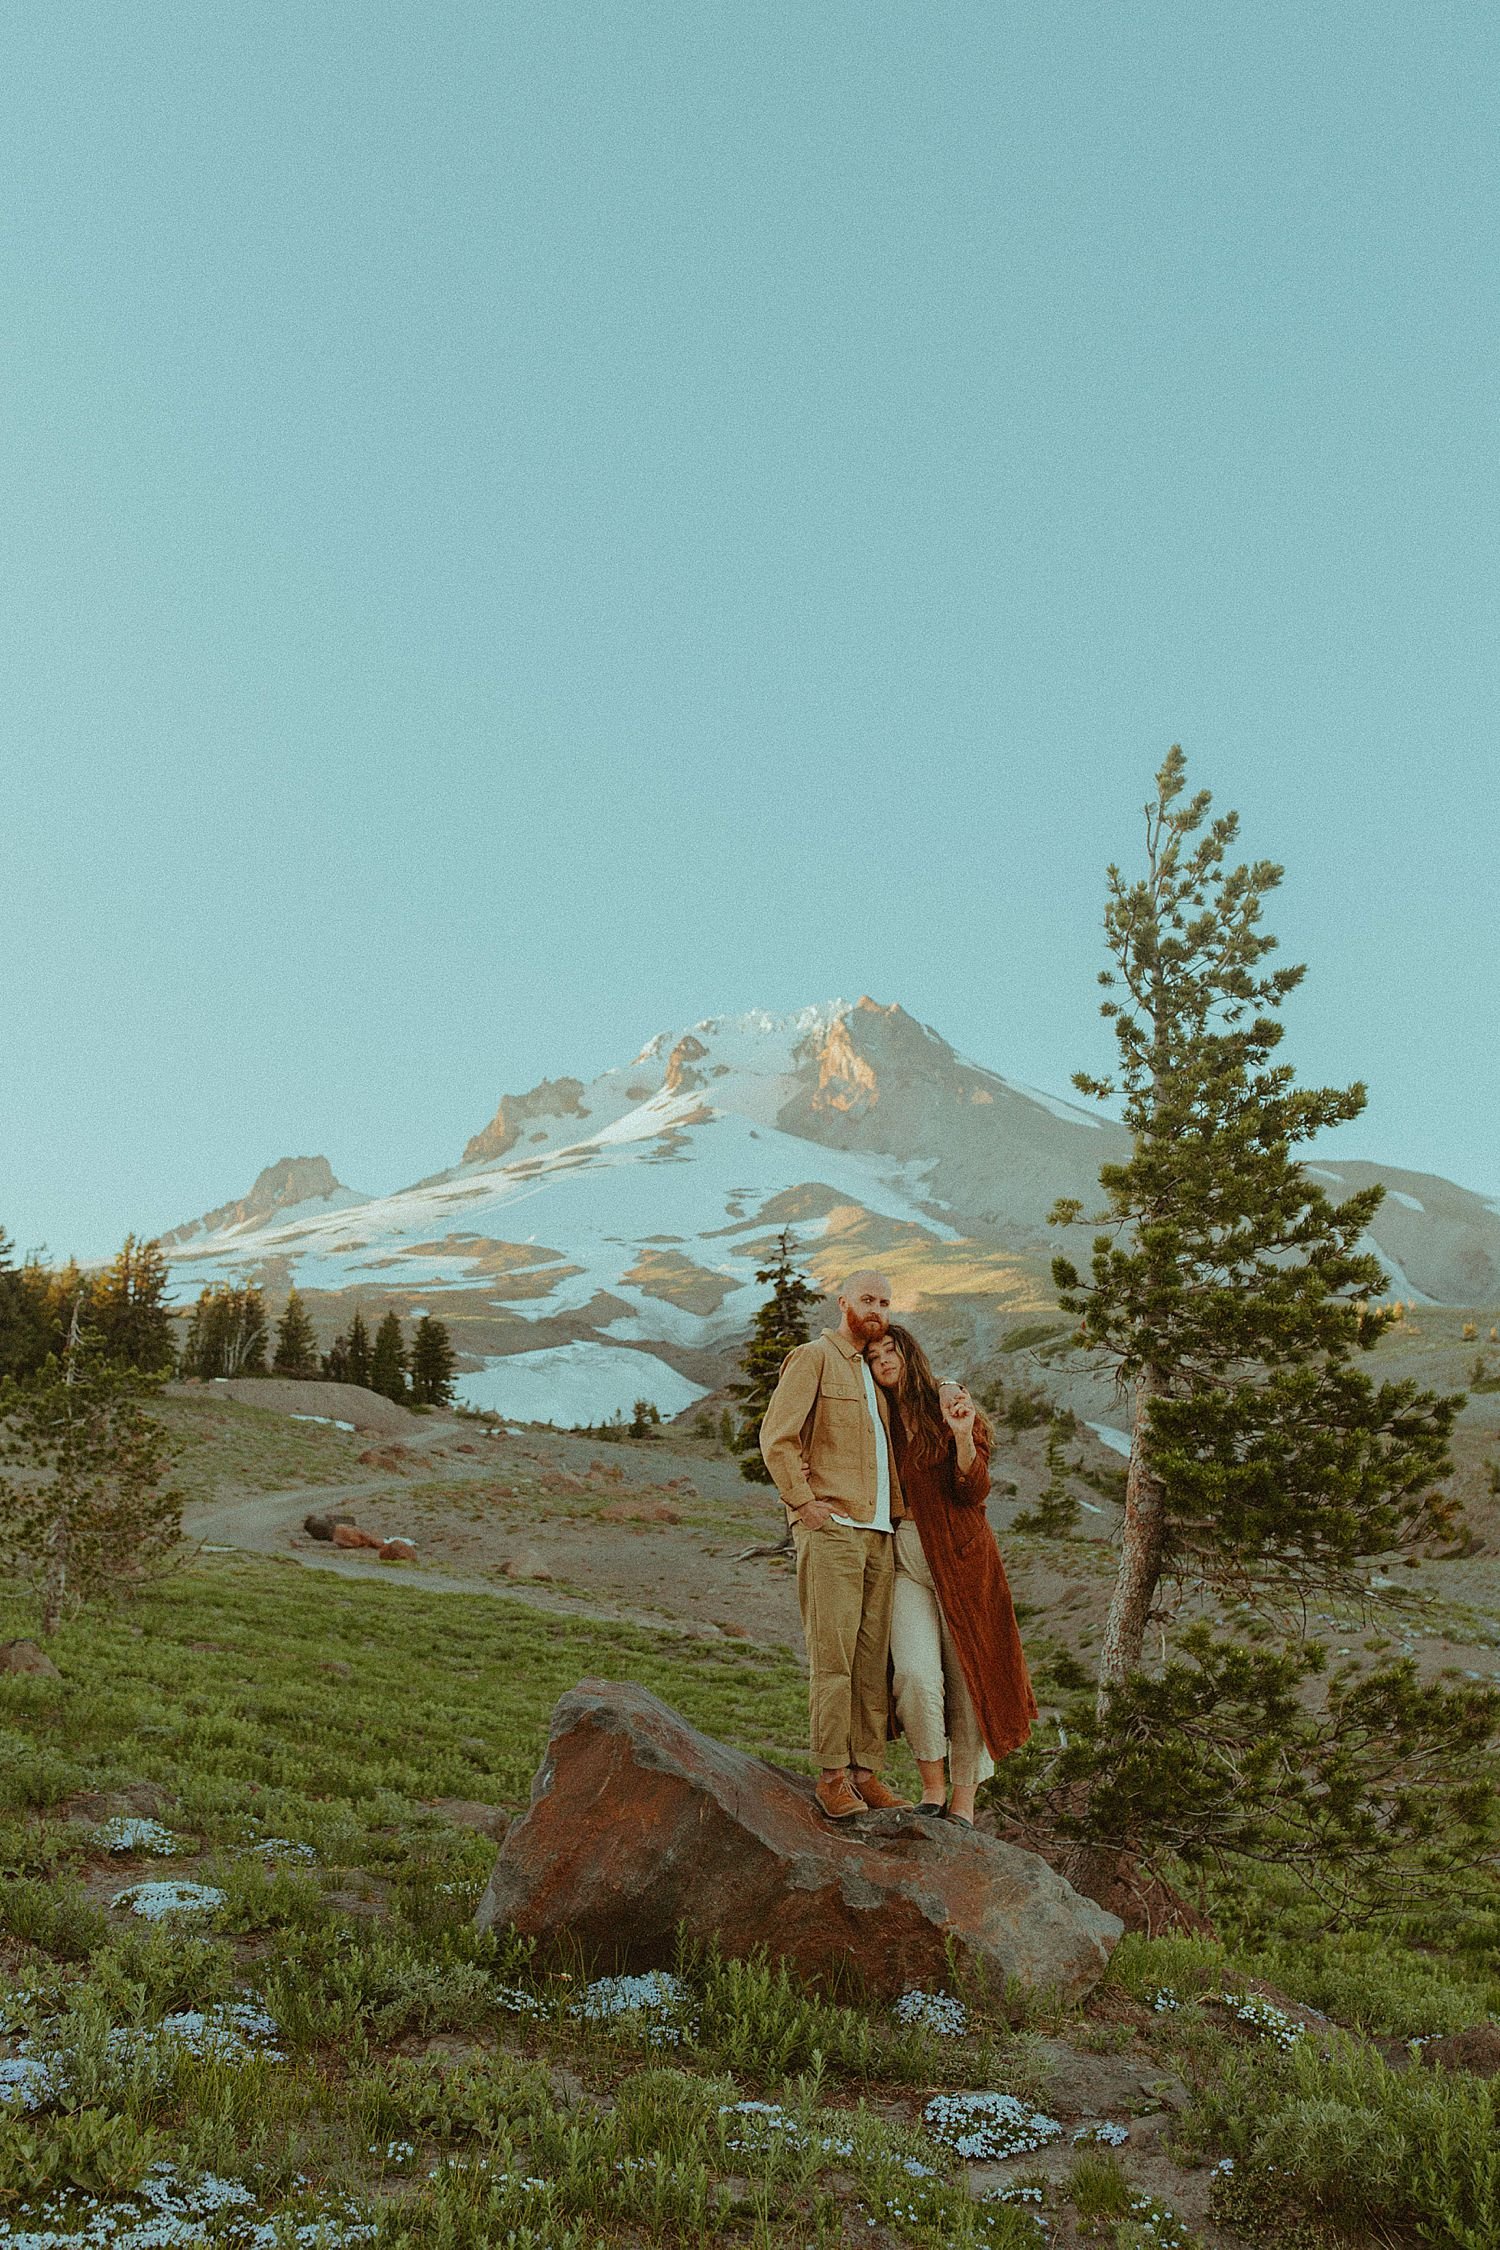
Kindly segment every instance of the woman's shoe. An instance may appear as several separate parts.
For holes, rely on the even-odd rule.
[[[946,1808],[942,1801],[920,1800],[911,1808],[925,1816],[935,1818],[946,1818]]]
[[[973,1829],[975,1824],[972,1819],[955,1813],[950,1809],[944,1809],[944,1817],[948,1820],[967,1829]]]

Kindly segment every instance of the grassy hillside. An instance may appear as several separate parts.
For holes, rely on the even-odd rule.
[[[0,2184],[11,2242],[162,2242],[162,2214],[197,2217],[182,2240],[472,2245],[819,2244],[1040,2244],[1084,2244],[1494,2243],[1500,2218],[1493,2092],[1482,2079],[1420,2067],[1405,2042],[1478,2024],[1498,2008],[1493,1922],[1329,1939],[1264,1883],[1218,1903],[1235,1944],[1126,1940],[1103,1989],[1078,2012],[969,1992],[963,2037],[901,2028],[887,2009],[813,1999],[766,1972],[696,1959],[655,2011],[575,2013],[591,1964],[542,1961],[469,1925],[495,1846],[474,1824],[523,1798],[556,1694],[587,1673],[638,1678],[712,1731],[751,1749],[798,1738],[803,1683],[784,1651],[675,1639],[397,1583],[350,1584],[280,1562],[221,1556],[57,1638],[58,1678],[0,1676],[0,1909],[12,2091],[0,2124]],[[924,2120],[943,2091],[1013,2095],[1017,2107],[990,2146],[1018,2153],[967,2159]],[[209,1887],[210,1909],[151,1923],[112,1903],[126,1886],[171,1878]],[[175,1850],[109,1852],[104,1822],[152,1816]],[[1249,1997],[1258,1975],[1328,2019]]]

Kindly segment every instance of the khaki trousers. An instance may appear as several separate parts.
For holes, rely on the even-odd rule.
[[[974,1786],[993,1776],[995,1764],[984,1742],[949,1628],[940,1606],[915,1523],[906,1519],[897,1528],[890,1644],[897,1709],[911,1754],[921,1761],[939,1761],[947,1751],[951,1783],[960,1787]]]
[[[829,1523],[819,1531],[793,1526],[798,1592],[809,1665],[810,1753],[821,1769],[857,1766],[878,1771],[885,1757],[888,1715],[887,1671],[894,1572],[892,1535]]]

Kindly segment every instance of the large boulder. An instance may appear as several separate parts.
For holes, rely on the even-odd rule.
[[[541,1941],[566,1937],[592,1959],[617,1969],[643,1970],[670,1962],[678,1927],[737,1956],[762,1946],[812,1980],[827,1982],[852,1969],[876,1994],[944,1984],[949,1944],[969,1967],[1076,1996],[1096,1983],[1123,1928],[1117,1918],[1079,1895],[1038,1856],[979,1833],[909,1812],[869,1815],[836,1829],[816,1809],[811,1782],[705,1737],[654,1695],[633,1684],[586,1680],[563,1696],[554,1710],[546,1756],[533,1782],[529,1809],[507,1833],[476,1919],[481,1929],[504,1922]]]

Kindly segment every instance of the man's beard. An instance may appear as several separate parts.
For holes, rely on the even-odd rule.
[[[865,1347],[880,1339],[887,1333],[888,1323],[884,1315],[876,1314],[864,1316],[849,1312],[849,1324],[855,1338]]]

